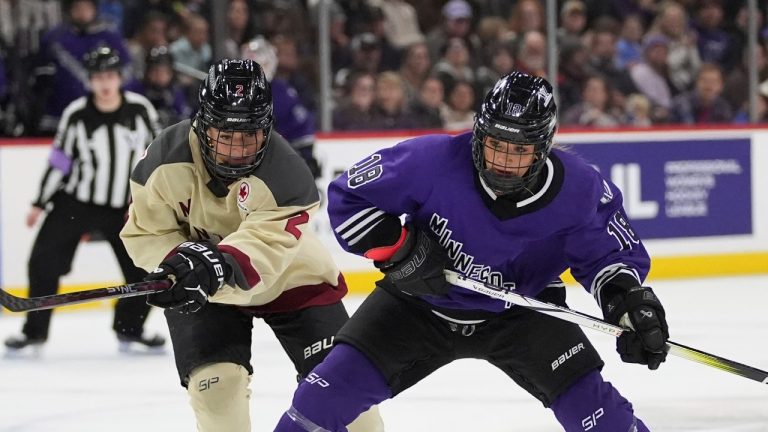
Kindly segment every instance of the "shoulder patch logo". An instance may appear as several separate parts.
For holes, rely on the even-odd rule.
[[[248,208],[245,206],[245,202],[246,202],[250,195],[250,187],[249,183],[243,181],[238,185],[237,202],[237,206],[242,210],[247,212]]]
[[[248,183],[244,182],[242,182],[239,187],[238,197],[238,201],[242,203],[246,201],[250,193],[250,187]]]

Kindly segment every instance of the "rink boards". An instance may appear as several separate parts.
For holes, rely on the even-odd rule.
[[[674,278],[768,273],[768,172],[768,129],[703,129],[698,128],[643,131],[617,131],[594,133],[566,132],[558,134],[558,143],[581,155],[619,186],[624,195],[625,207],[633,225],[653,257],[650,278]],[[47,162],[50,139],[0,140],[0,286],[22,295],[27,282],[26,265],[36,231],[25,226],[25,216],[39,188],[39,183]],[[381,148],[393,145],[413,135],[377,134],[329,135],[319,138],[315,153],[322,165],[322,175],[318,182],[322,194],[330,181],[352,164]],[[62,282],[65,291],[117,284],[121,281],[119,269],[106,242],[87,242],[78,249],[72,271]],[[336,243],[323,208],[312,224],[345,274],[352,291],[367,292],[379,275],[366,260],[343,252]]]

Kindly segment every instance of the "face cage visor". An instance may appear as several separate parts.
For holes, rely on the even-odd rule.
[[[476,127],[473,134],[472,143],[472,150],[475,167],[486,185],[498,195],[504,195],[517,194],[529,190],[534,185],[539,174],[545,165],[550,143],[517,143],[508,141],[503,138],[487,134]],[[485,142],[486,135],[498,141],[500,145],[497,147]],[[490,156],[487,160],[486,153]]]
[[[271,127],[260,129],[241,129],[206,127],[197,126],[196,131],[200,144],[202,156],[211,176],[227,183],[248,176],[262,163],[271,135]]]

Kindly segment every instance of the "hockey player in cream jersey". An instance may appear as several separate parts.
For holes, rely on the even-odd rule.
[[[251,332],[253,317],[262,318],[272,329],[302,378],[327,355],[334,335],[349,317],[340,299],[348,292],[343,278],[330,255],[309,228],[309,221],[319,205],[319,195],[308,167],[281,136],[273,131],[272,95],[260,65],[249,60],[223,60],[212,66],[199,91],[200,110],[193,121],[183,121],[165,130],[150,147],[132,175],[131,186],[133,201],[121,236],[135,264],[152,272],[147,279],[172,279],[175,284],[167,291],[149,296],[147,302],[165,309],[181,384],[187,388],[200,431],[250,431],[249,396]],[[375,406],[348,426],[353,431],[382,431],[383,427]],[[310,348],[319,341],[325,348],[318,351]]]

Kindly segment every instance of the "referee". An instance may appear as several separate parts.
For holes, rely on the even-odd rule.
[[[115,50],[103,46],[85,56],[85,67],[89,74],[90,93],[74,101],[65,109],[59,124],[40,192],[27,217],[27,227],[34,227],[43,211],[49,210],[34,243],[28,267],[29,295],[35,297],[56,294],[60,277],[70,272],[75,251],[83,235],[97,233],[110,243],[126,281],[130,283],[141,281],[147,273],[133,265],[119,237],[119,233],[124,224],[129,202],[129,183],[130,173],[158,131],[157,114],[149,101],[139,94],[121,90],[122,80],[120,73],[122,62]],[[114,326],[122,350],[129,350],[134,343],[151,348],[160,348],[165,342],[161,336],[147,337],[143,336],[143,328],[149,309],[144,296],[119,299],[115,307]],[[52,311],[45,310],[27,313],[21,336],[11,337],[4,342],[10,352],[30,346],[37,350],[47,339]]]

